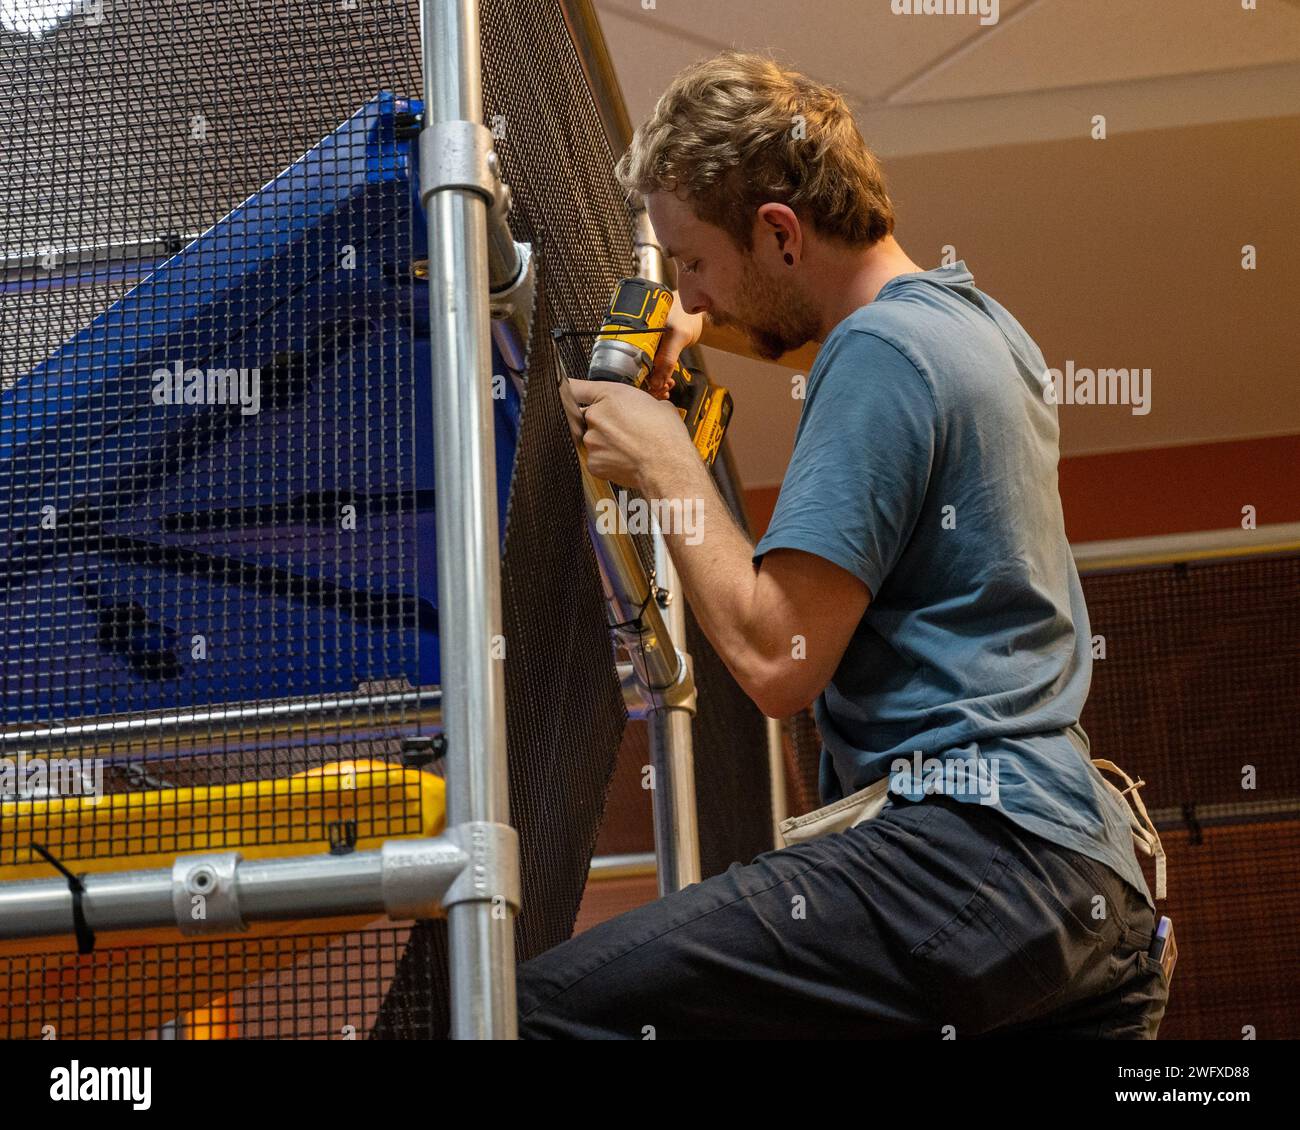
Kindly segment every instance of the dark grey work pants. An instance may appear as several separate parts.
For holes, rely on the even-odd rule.
[[[599,925],[519,967],[518,979],[521,1038],[730,1039],[962,1038],[1026,1034],[1048,1037],[1154,1039],[1169,995],[1164,973],[1148,955],[1155,915],[1142,897],[1107,867],[1024,831],[991,808],[932,795],[919,803],[903,803],[848,831],[758,856],[752,861]]]

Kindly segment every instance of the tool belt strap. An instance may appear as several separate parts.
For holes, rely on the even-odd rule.
[[[1156,884],[1155,899],[1160,900],[1166,898],[1167,882],[1167,857],[1159,836],[1139,792],[1146,782],[1140,779],[1136,781],[1111,761],[1104,759],[1092,759],[1092,764],[1100,771],[1112,773],[1123,779],[1125,787],[1122,791],[1103,775],[1102,780],[1115,796],[1125,803],[1135,844],[1138,849],[1155,858],[1156,870]]]

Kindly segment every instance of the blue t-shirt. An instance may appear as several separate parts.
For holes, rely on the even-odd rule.
[[[895,278],[829,333],[810,372],[792,456],[770,526],[753,551],[756,564],[769,549],[794,548],[828,559],[864,581],[873,597],[813,712],[823,740],[819,783],[823,805],[890,775],[891,792],[915,801],[931,790],[996,808],[1022,828],[1109,866],[1152,902],[1134,853],[1127,811],[1089,761],[1089,742],[1078,721],[1091,681],[1091,630],[1082,591],[1064,527],[1057,482],[1058,409],[1043,392],[1044,356],[1005,308],[977,289],[964,262],[953,266]]]

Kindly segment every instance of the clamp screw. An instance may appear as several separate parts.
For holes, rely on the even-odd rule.
[[[210,893],[216,888],[217,878],[215,871],[208,865],[204,864],[196,867],[189,872],[186,878],[186,889],[190,894],[202,896]]]

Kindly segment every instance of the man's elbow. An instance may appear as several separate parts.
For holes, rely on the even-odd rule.
[[[767,717],[778,719],[794,716],[812,704],[819,693],[819,689],[808,689],[787,670],[770,672],[749,690],[750,697],[761,712]]]

